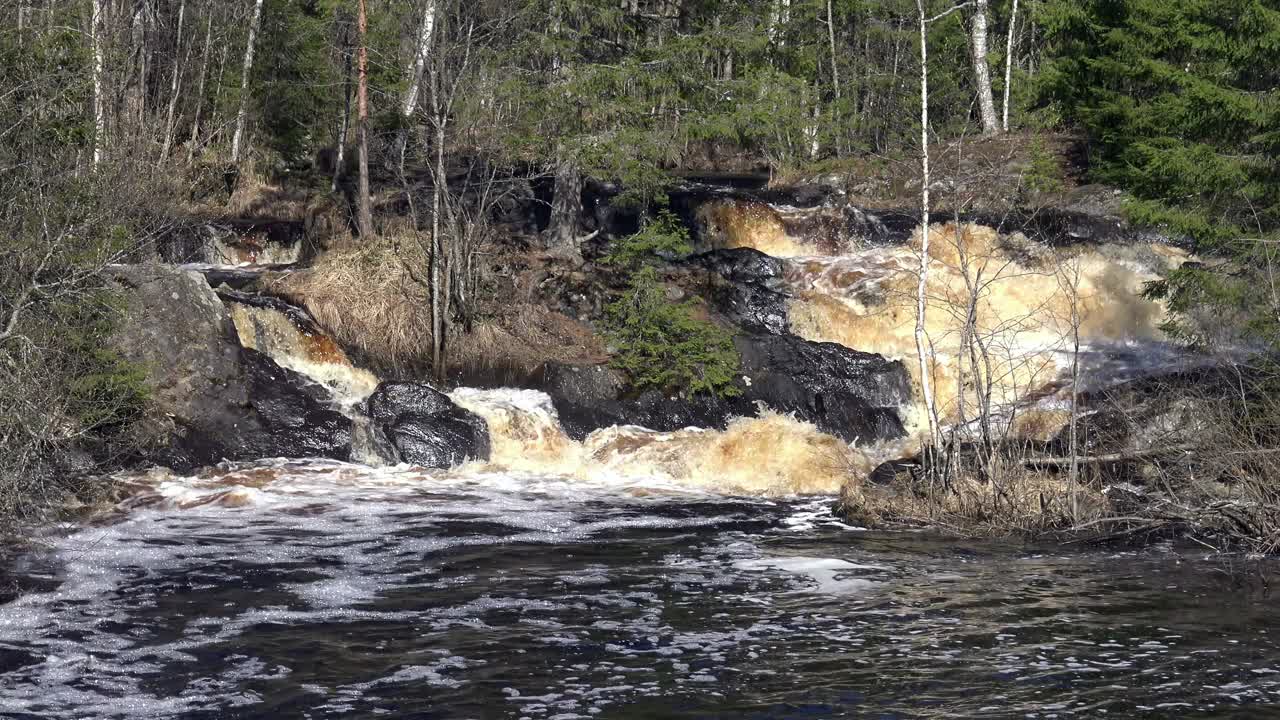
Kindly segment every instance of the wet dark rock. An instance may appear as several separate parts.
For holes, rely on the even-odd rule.
[[[303,309],[274,296],[256,294],[223,288],[215,291],[219,299],[225,303],[229,302],[272,311],[281,314],[303,333],[314,335],[324,334],[322,329],[317,325],[309,313]]]
[[[125,357],[148,371],[149,409],[139,428],[143,460],[185,471],[225,460],[244,460],[268,457],[324,457],[347,460],[350,453],[350,420],[329,407],[328,391],[298,373],[281,367],[267,356],[239,346],[231,320],[221,300],[198,273],[162,266],[147,265],[114,267],[110,275],[127,302],[111,344]]]
[[[219,266],[194,266],[190,269],[198,271],[205,277],[211,287],[217,288],[224,285],[232,290],[244,290],[253,286],[265,276],[269,274],[277,275],[290,273],[296,266],[289,263],[264,264],[263,265],[231,267]]]
[[[758,416],[761,404],[781,413],[788,413],[842,439],[867,441],[900,437],[905,433],[897,409],[909,396],[910,384],[904,365],[877,355],[858,352],[833,343],[816,343],[788,335],[752,334],[734,338],[742,359],[742,377],[737,384],[742,394],[728,399],[705,396],[682,397],[655,391],[628,394],[624,378],[605,365],[546,364],[539,386],[551,396],[566,432],[579,440],[594,430],[614,425],[633,424],[664,431],[690,427],[724,428],[732,418]]]
[[[773,334],[786,333],[789,329],[782,261],[750,248],[715,250],[693,256],[686,261],[687,265],[703,269],[708,272],[698,292],[719,312],[735,324],[748,331]]]
[[[896,410],[910,399],[910,382],[905,366],[899,361],[890,361],[879,355],[852,350],[836,343],[814,342],[788,335],[755,335],[735,338],[747,380],[744,397],[751,402],[760,401],[780,412],[794,413],[798,418],[813,423],[821,430],[849,441],[890,439],[903,436],[905,431]]]
[[[401,382],[383,382],[365,403],[364,410],[395,451],[395,460],[425,467],[448,468],[470,460],[489,460],[490,444],[487,423],[480,417],[455,405],[447,396],[425,383]]]

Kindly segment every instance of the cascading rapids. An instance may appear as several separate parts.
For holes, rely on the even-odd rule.
[[[1159,327],[1167,315],[1162,304],[1142,297],[1143,285],[1188,259],[1185,253],[1165,246],[1079,247],[1055,251],[981,226],[941,224],[931,230],[926,326],[932,389],[940,418],[948,424],[972,418],[984,393],[995,408],[1007,408],[1059,388],[1079,343],[1081,357],[1104,364],[1084,369],[1086,375],[1101,377],[1103,365],[1112,376],[1116,370],[1110,356],[1165,358],[1168,353]],[[832,342],[906,361],[919,388],[915,335],[920,238],[918,231],[908,245],[866,249],[843,256],[793,257],[786,262],[786,278],[792,294],[788,313],[793,331],[809,340]],[[906,418],[919,429],[924,412],[919,407],[907,409]],[[1150,353],[1129,353],[1132,347],[1150,348]]]
[[[673,432],[658,432],[635,426],[618,426],[595,431],[580,443],[570,439],[561,427],[550,398],[545,393],[529,390],[482,390],[463,388],[450,394],[455,403],[485,418],[490,428],[492,450],[490,469],[591,479],[599,477],[653,479],[720,492],[778,495],[837,492],[847,477],[868,471],[872,462],[868,454],[791,417],[766,410],[758,417],[735,419],[724,431],[690,428]]]
[[[260,351],[269,356],[280,365],[306,376],[326,387],[331,393],[338,408],[348,409],[371,394],[377,387],[379,380],[372,372],[354,365],[334,339],[298,318],[291,317],[280,307],[253,305],[229,300],[226,304],[235,327],[239,341],[243,347]]]

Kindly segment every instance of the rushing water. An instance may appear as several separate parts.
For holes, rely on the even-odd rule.
[[[696,494],[669,486],[464,472],[438,474],[327,463],[278,463],[196,478],[153,477],[120,516],[49,539],[46,549],[20,557],[9,569],[30,591],[0,609],[0,714],[7,717],[190,718],[389,716],[422,718],[891,717],[1273,717],[1280,692],[1279,609],[1259,592],[1235,587],[1218,566],[1170,550],[1133,552],[1030,549],[998,544],[957,544],[908,533],[876,534],[851,529],[831,519],[828,500],[758,500]]]

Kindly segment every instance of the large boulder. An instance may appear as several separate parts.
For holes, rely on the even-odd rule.
[[[716,309],[736,325],[751,332],[783,334],[789,331],[783,261],[751,248],[737,248],[708,251],[689,258],[684,264],[707,271],[696,291]]]
[[[789,335],[753,334],[737,336],[734,341],[742,359],[742,377],[737,381],[738,395],[727,399],[702,395],[681,397],[654,391],[629,394],[623,377],[606,365],[570,365],[549,362],[543,369],[540,385],[551,397],[566,433],[579,440],[594,430],[615,425],[639,425],[664,432],[687,427],[724,428],[733,417],[758,416],[761,406],[792,415],[846,441],[868,441],[903,437],[904,429],[897,410],[910,399],[910,382],[904,365],[877,355],[855,351],[833,343],[816,343]]]
[[[447,468],[472,460],[489,460],[490,444],[487,424],[484,419],[455,405],[447,396],[425,383],[405,382],[383,382],[365,402],[364,410],[372,422],[372,442],[388,447],[394,451],[394,457],[384,459],[432,468]]]
[[[329,407],[328,391],[298,373],[281,367],[265,355],[240,346],[227,309],[200,274],[165,266],[139,265],[112,268],[111,279],[126,299],[112,343],[123,357],[146,370],[150,406],[142,426],[142,459],[184,471],[226,460],[243,460],[267,457],[324,457],[345,460],[350,456],[351,420]]]

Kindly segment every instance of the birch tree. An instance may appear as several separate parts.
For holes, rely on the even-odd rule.
[[[972,58],[978,102],[984,134],[993,135],[1001,132],[995,109],[988,59],[988,35],[987,16],[988,0],[975,0],[976,6],[971,23]]]
[[[165,129],[160,159],[161,165],[167,160],[171,145],[176,109],[178,102],[182,70],[186,63],[186,58],[190,57],[191,44],[187,43],[186,57],[182,62],[178,62],[177,55],[182,46],[186,1],[181,0],[179,5],[175,43],[175,53],[171,79],[170,98],[166,114]]]
[[[336,153],[330,190],[336,193],[346,160],[346,146],[348,141],[352,94],[352,57],[353,53],[349,18],[339,18],[339,33],[343,66],[343,105],[336,126],[336,135],[335,139]]]
[[[790,22],[791,0],[770,0],[770,7],[766,31],[769,42],[775,44],[779,49],[785,45],[785,26]]]
[[[422,17],[416,42],[414,56],[408,72],[409,83],[401,103],[401,113],[405,126],[397,133],[396,146],[400,169],[402,175],[408,139],[407,133],[418,104],[425,71],[430,56],[436,21],[437,9],[437,0],[425,0]]]
[[[926,410],[930,441],[939,442],[939,426],[932,388],[929,361],[930,354],[926,339],[927,301],[927,284],[930,258],[929,254],[930,238],[930,161],[928,145],[929,114],[928,109],[928,48],[927,35],[929,20],[926,13],[925,0],[916,0],[919,20],[920,66],[920,136],[922,177],[921,182],[921,246],[918,273],[916,324],[914,330],[922,396]]]
[[[206,30],[204,47],[202,53],[201,65],[196,96],[196,107],[187,150],[187,166],[193,165],[195,148],[199,142],[202,116],[204,104],[205,87],[207,77],[212,38],[213,13],[211,8],[206,21]]]
[[[931,182],[929,144],[928,26],[966,6],[968,2],[958,4],[935,16],[929,17],[926,10],[926,0],[916,0],[918,17],[920,73],[920,146],[921,168],[921,246],[918,270],[916,321],[914,333],[920,376],[921,390],[926,411],[930,440],[940,447],[942,441],[938,414],[932,390],[932,376],[930,368],[931,348],[927,338],[927,288],[930,258],[930,188]]]
[[[402,101],[401,112],[405,118],[411,117],[416,110],[425,73],[431,50],[435,27],[437,11],[437,0],[425,0],[422,17],[413,60],[409,74],[409,84]]]
[[[104,75],[104,34],[105,30],[104,19],[106,0],[92,0],[91,36],[93,59],[93,102],[94,124],[93,164],[95,168],[102,160],[106,140],[105,119]]]
[[[1018,8],[1019,4],[1018,0],[1013,0],[1007,33],[1003,95],[1003,103],[1002,130],[1007,133],[1009,129],[1009,121],[1011,74],[1014,57],[1014,45]]]
[[[263,0],[255,0],[254,12],[251,20],[242,67],[242,72],[239,101],[232,143],[232,155],[231,160],[233,167],[238,167],[242,150],[248,103],[248,91],[257,37],[260,30]]]

